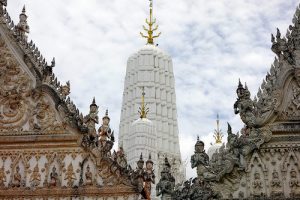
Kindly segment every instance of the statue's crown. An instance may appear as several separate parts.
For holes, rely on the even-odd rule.
[[[200,140],[199,141],[199,136],[197,136],[197,141],[195,145],[196,146],[204,146],[204,142]]]

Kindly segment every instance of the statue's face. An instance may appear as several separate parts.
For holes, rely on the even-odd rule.
[[[143,162],[138,162],[137,164],[140,169],[142,169],[144,164]]]
[[[20,15],[20,20],[21,22],[25,22],[26,20],[26,16],[24,15]]]
[[[90,167],[87,167],[87,172],[91,171],[90,170]]]
[[[94,105],[90,107],[90,111],[92,112],[96,112],[97,110],[97,106],[94,106]]]
[[[202,144],[197,145],[195,147],[195,151],[198,152],[203,152],[204,148],[204,145]]]
[[[243,89],[238,89],[237,91],[237,95],[240,99],[242,97],[244,93]]]
[[[153,167],[152,163],[148,162],[146,165],[146,168],[149,170],[151,170]]]
[[[52,171],[55,172],[56,170],[55,166],[54,168],[53,166]]]
[[[109,123],[109,119],[108,118],[104,118],[103,120],[103,124],[106,125],[110,124]]]
[[[64,94],[69,94],[70,90],[68,86],[63,86],[62,89]]]

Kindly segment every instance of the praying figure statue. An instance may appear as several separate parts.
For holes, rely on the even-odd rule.
[[[30,182],[32,187],[35,187],[39,185],[41,180],[41,175],[39,171],[38,164],[35,165],[37,166],[35,166],[30,178]]]
[[[53,166],[52,171],[50,174],[50,179],[49,186],[54,186],[52,187],[58,186],[59,181],[58,178],[58,173],[56,172],[56,168],[57,167]]]
[[[29,32],[29,27],[27,23],[27,17],[25,7],[25,5],[22,10],[22,12],[19,16],[19,22],[16,26],[16,28],[18,32],[20,37],[23,39],[27,40],[27,35]]]
[[[209,165],[209,157],[205,152],[204,147],[204,143],[198,139],[200,138],[198,137],[197,136],[197,141],[195,145],[195,151],[194,155],[191,156],[191,167],[193,168],[197,167],[197,172],[198,178],[203,179],[203,174],[208,171],[207,170]]]
[[[16,168],[16,170],[13,176],[12,185],[15,187],[19,187],[21,186],[22,178],[21,174],[20,173],[20,169],[18,165]]]
[[[85,176],[86,180],[85,186],[86,184],[86,186],[93,185],[92,172],[90,171],[90,167],[91,166],[87,165]]]
[[[107,140],[110,139],[111,135],[111,130],[109,126],[110,119],[108,115],[108,111],[107,109],[105,115],[102,119],[102,125],[99,127],[98,132],[101,147],[104,147],[105,145]]]

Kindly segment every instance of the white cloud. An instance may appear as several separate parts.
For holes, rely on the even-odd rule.
[[[183,160],[193,154],[193,146],[196,140],[196,135],[206,142],[207,148],[213,139],[211,134],[215,126],[216,112],[220,113],[222,130],[226,132],[226,121],[232,123],[234,131],[238,131],[242,125],[239,116],[234,115],[232,106],[236,98],[235,90],[239,76],[246,83],[254,96],[274,58],[274,54],[270,51],[270,34],[275,32],[278,26],[283,34],[291,22],[298,0],[255,0],[251,1],[243,0],[236,1],[224,0],[173,0],[171,1],[154,1],[154,12],[163,35],[157,40],[159,47],[170,53],[173,60],[176,85],[178,116],[181,147],[189,147],[181,149]],[[61,82],[71,80],[71,96],[82,112],[87,113],[92,97],[95,96],[102,115],[108,107],[112,119],[111,126],[117,131],[119,124],[123,87],[127,58],[146,42],[138,36],[148,12],[147,7],[149,2],[137,0],[128,1],[122,0],[106,1],[54,0],[50,1],[16,0],[9,0],[8,5],[8,10],[14,21],[18,22],[18,16],[25,2],[31,31],[28,37],[34,41],[48,61],[55,57],[57,65],[54,70]],[[195,175],[195,171],[188,168],[188,176]]]

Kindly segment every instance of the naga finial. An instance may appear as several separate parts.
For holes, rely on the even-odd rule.
[[[156,19],[154,17],[154,20],[152,15],[153,9],[153,4],[152,0],[148,0],[150,1],[150,13],[149,22],[147,18],[146,19],[145,23],[149,26],[148,30],[143,24],[143,28],[147,33],[147,35],[145,35],[141,32],[140,31],[140,35],[145,38],[147,38],[147,44],[152,44],[152,45],[154,44],[154,40],[152,39],[159,37],[161,33],[160,31],[157,35],[153,35],[153,32],[157,30],[158,29],[158,25],[157,25],[153,28],[152,26],[156,23]]]
[[[216,143],[222,143],[223,134],[222,134],[219,124],[219,114],[217,114],[217,121],[216,119],[217,125],[217,129],[215,129],[214,136],[214,137],[216,141]]]
[[[149,112],[149,108],[146,108],[145,101],[145,94],[144,87],[142,87],[142,97],[141,108],[140,106],[139,111],[140,117],[141,119],[146,118],[147,113]]]

